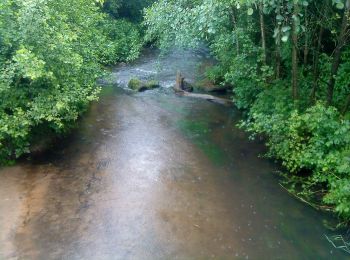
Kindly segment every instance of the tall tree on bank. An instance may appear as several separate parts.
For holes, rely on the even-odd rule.
[[[348,40],[350,35],[349,29],[350,19],[350,0],[345,0],[345,1],[344,5],[342,1],[336,1],[339,8],[344,8],[344,10],[342,20],[340,27],[339,36],[338,34],[336,49],[335,47],[332,65],[330,78],[328,82],[328,92],[327,99],[328,105],[332,105],[333,101],[334,92],[334,88],[338,71],[340,64],[342,51]]]
[[[263,56],[262,60],[264,65],[267,65],[267,54],[266,39],[266,35],[265,31],[266,31],[265,27],[264,12],[264,5],[263,1],[261,1],[258,3],[259,13],[260,26],[261,36],[262,48]]]
[[[299,5],[298,1],[293,1],[293,5],[292,26],[292,96],[294,100],[298,99],[298,48],[298,34],[300,25],[299,12]]]

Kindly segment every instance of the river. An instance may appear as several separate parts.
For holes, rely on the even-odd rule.
[[[334,249],[324,236],[333,234],[322,224],[327,217],[293,198],[279,186],[279,179],[275,172],[280,168],[272,162],[259,156],[266,151],[261,141],[249,142],[248,135],[235,126],[241,116],[237,110],[202,100],[176,96],[168,87],[173,85],[176,71],[181,70],[190,81],[195,81],[197,74],[198,62],[209,59],[204,52],[176,52],[158,59],[156,52],[150,52],[133,64],[119,66],[113,69],[111,80],[115,86],[104,87],[99,102],[95,102],[79,122],[79,127],[50,151],[29,160],[23,160],[15,166],[2,168],[0,174],[0,259],[238,259],[349,259],[342,251]],[[133,93],[123,88],[130,77],[156,78],[164,86],[160,89],[139,93]]]

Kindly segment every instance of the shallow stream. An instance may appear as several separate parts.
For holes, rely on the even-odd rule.
[[[116,86],[104,87],[99,102],[93,104],[81,121],[77,130],[50,151],[37,158],[0,170],[0,259],[216,259],[346,259],[347,255],[333,248],[324,236],[333,234],[323,226],[323,222],[327,217],[296,200],[280,187],[277,175],[278,166],[271,161],[258,157],[265,152],[263,143],[249,141],[247,135],[235,126],[241,117],[237,110],[202,100],[176,96],[169,87],[174,83],[176,71],[180,69],[191,82],[195,80],[198,62],[208,60],[204,52],[173,53],[158,60],[156,52],[150,52],[134,64],[120,66],[113,69],[112,81],[120,86],[126,85],[128,79],[136,76],[145,79],[154,78],[162,84],[163,88],[141,93],[134,93]]]

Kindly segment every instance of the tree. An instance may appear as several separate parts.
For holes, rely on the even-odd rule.
[[[101,10],[101,5],[97,1],[83,0],[70,1],[62,0],[35,0],[31,1],[17,0],[5,0],[0,3],[0,132],[0,164],[29,152],[30,145],[43,135],[60,134],[67,132],[92,100],[96,100],[100,88],[96,83],[97,79],[103,74],[103,65],[106,61],[129,60],[137,57],[140,50],[140,43],[133,44],[134,41],[141,41],[138,32],[135,34],[135,26],[125,22],[115,23],[113,31],[120,35],[113,35],[104,30],[111,21]],[[111,48],[112,44],[119,48]],[[114,53],[105,51],[112,49]],[[119,57],[114,57],[117,52]]]
[[[349,27],[350,11],[350,0],[346,0],[344,5],[342,1],[335,1],[336,4],[338,8],[344,9],[342,20],[340,27],[340,31],[337,40],[337,44],[335,49],[334,52],[333,60],[331,70],[331,74],[330,78],[328,82],[328,94],[327,99],[328,105],[332,105],[333,101],[334,89],[336,78],[340,63],[342,51],[344,47],[347,42],[349,35],[349,30],[348,32]]]
[[[292,30],[292,95],[294,100],[298,99],[298,48],[298,33],[300,24],[299,15],[299,5],[298,1],[294,1],[293,3]]]

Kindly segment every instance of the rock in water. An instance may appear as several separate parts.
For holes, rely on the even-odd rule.
[[[183,90],[187,91],[188,92],[193,92],[194,87],[188,82],[187,81],[183,81]]]
[[[185,81],[184,77],[182,76],[180,72],[177,72],[176,80],[175,89],[176,90],[191,92],[192,92],[194,88],[193,87],[189,82]]]
[[[133,90],[138,91],[141,89],[142,85],[142,84],[141,80],[134,78],[130,80],[128,84],[128,87]]]
[[[128,84],[128,87],[133,90],[136,91],[140,92],[153,89],[160,87],[160,86],[159,82],[155,81],[156,80],[151,80],[144,82],[138,79],[134,78],[135,79],[131,79]]]

